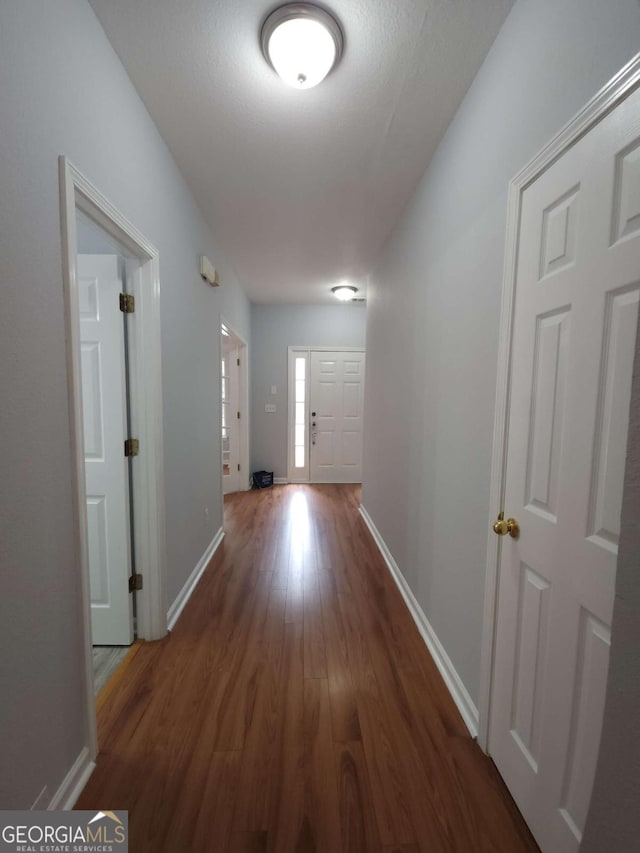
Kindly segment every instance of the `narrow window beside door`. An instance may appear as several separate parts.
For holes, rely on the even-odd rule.
[[[297,357],[295,360],[295,427],[294,450],[294,464],[297,469],[306,468],[306,357]]]

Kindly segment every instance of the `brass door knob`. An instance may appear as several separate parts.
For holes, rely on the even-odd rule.
[[[518,538],[520,532],[520,528],[518,522],[514,518],[510,518],[505,521],[504,518],[504,512],[500,512],[499,516],[493,525],[493,531],[500,536],[504,536],[508,534],[513,538]]]

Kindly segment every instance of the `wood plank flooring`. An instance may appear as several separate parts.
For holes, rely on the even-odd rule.
[[[358,511],[360,489],[354,486],[286,486],[228,496],[225,502],[225,538],[170,636],[159,643],[144,643],[98,714],[100,752],[97,768],[76,805],[83,809],[128,809],[131,852],[162,851],[169,853],[288,851],[400,853],[515,853],[538,850],[493,765],[471,739]]]

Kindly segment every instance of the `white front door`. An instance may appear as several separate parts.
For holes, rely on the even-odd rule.
[[[362,481],[362,422],[365,358],[364,352],[333,352],[311,351],[309,408],[310,418],[310,478],[311,482],[358,483]]]
[[[94,645],[129,645],[133,640],[132,601],[128,586],[131,571],[128,468],[124,452],[126,433],[126,399],[123,314],[119,310],[119,296],[122,286],[118,269],[118,258],[114,255],[78,255],[77,266],[80,318],[83,419],[92,624],[92,641]]]
[[[510,391],[511,395],[504,509],[520,523],[520,538],[505,535],[502,542],[489,739],[489,750],[544,853],[567,853],[578,850],[589,806],[600,739],[606,689],[632,373],[640,283],[640,92],[635,93],[568,151],[524,192],[519,236]]]

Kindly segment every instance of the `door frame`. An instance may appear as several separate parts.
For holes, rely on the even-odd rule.
[[[366,347],[332,346],[288,346],[287,414],[287,482],[294,483],[310,483],[310,447],[308,442],[306,448],[306,466],[307,478],[302,478],[295,476],[293,445],[294,441],[295,420],[294,395],[294,359],[296,355],[304,354],[306,358],[306,374],[305,381],[308,394],[310,387],[310,372],[311,352],[351,352],[366,353]],[[308,432],[308,421],[304,425]],[[305,412],[309,411],[308,405]]]
[[[487,551],[480,678],[478,743],[485,752],[490,753],[489,728],[494,663],[496,615],[501,553],[501,540],[492,531],[492,523],[503,508],[506,479],[506,465],[507,453],[514,301],[517,269],[517,252],[522,201],[525,190],[533,183],[565,153],[640,85],[640,53],[639,53],[608,82],[510,182],[508,192],[506,236],[499,335],[499,342],[489,507]]]
[[[218,334],[218,369],[217,374],[220,421],[217,435],[221,436],[221,395],[222,325],[240,342],[239,350],[240,366],[238,380],[238,404],[241,415],[238,433],[240,446],[239,453],[240,474],[239,483],[239,491],[245,491],[250,489],[249,452],[250,419],[249,412],[249,375],[248,371],[249,351],[247,342],[226,319],[224,315],[220,312]],[[224,498],[224,475],[222,461],[222,444],[221,442],[220,463],[220,482],[221,494]]]
[[[165,582],[165,518],[161,357],[159,251],[102,194],[65,156],[59,158],[59,174],[62,257],[71,451],[71,468],[76,562],[79,568],[79,583],[82,605],[81,635],[84,651],[85,733],[91,761],[95,761],[98,750],[92,657],[90,581],[85,481],[78,282],[76,260],[77,254],[76,209],[80,209],[139,261],[132,282],[137,309],[131,319],[129,349],[132,425],[141,446],[132,490],[135,519],[134,542],[137,570],[144,575],[144,586],[136,598],[138,637],[148,640],[160,639],[167,633],[167,612]]]

